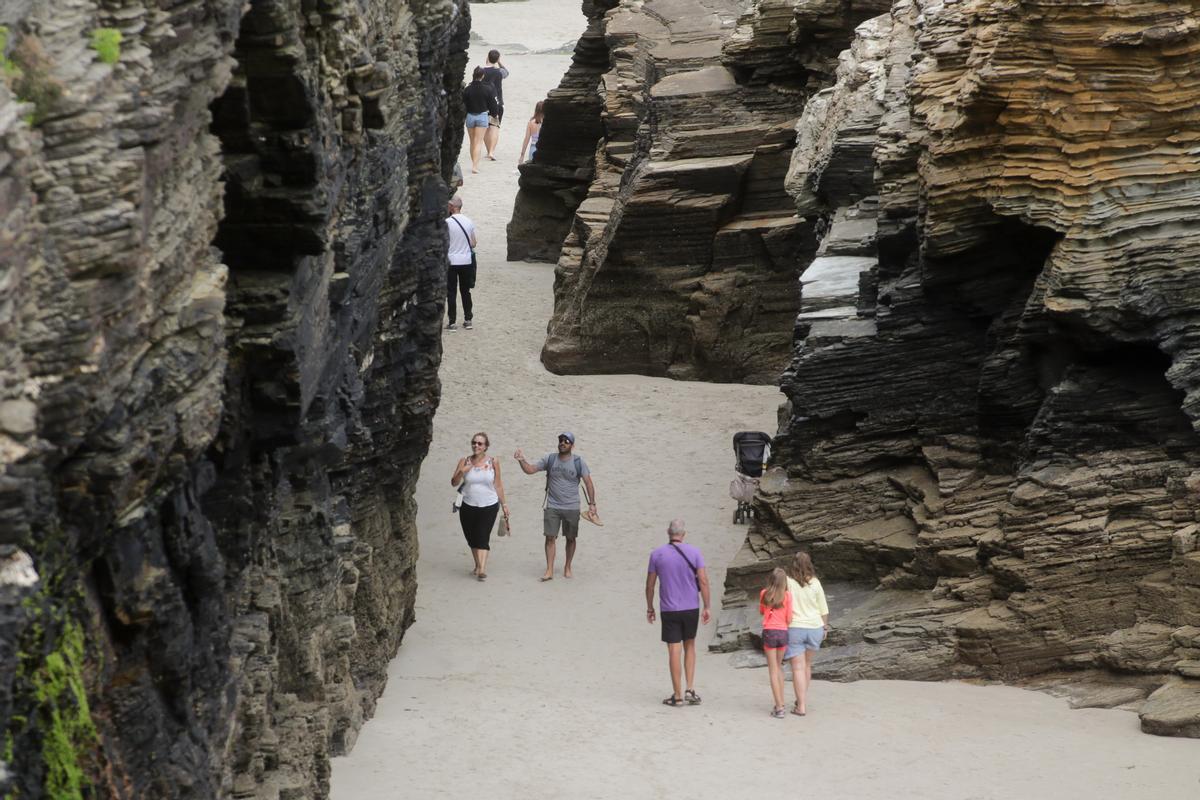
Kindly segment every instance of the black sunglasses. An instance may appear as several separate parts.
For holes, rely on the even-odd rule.
[[[478,446],[485,447],[488,445],[484,442],[478,441],[472,441],[471,445],[476,445]]]

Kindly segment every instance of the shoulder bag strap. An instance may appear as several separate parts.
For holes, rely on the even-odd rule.
[[[452,214],[450,218],[458,226],[463,233],[468,245],[468,248],[471,249],[470,238],[466,231],[465,232],[465,227],[461,225],[461,222],[456,219]]]
[[[699,589],[698,569],[681,549],[675,543],[671,542],[670,545],[675,551],[679,553],[692,570],[697,584],[697,588]]]

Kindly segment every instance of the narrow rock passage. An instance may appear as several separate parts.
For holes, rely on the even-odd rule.
[[[715,588],[745,531],[730,524],[731,435],[739,429],[774,430],[779,393],[771,387],[679,383],[636,376],[553,376],[537,360],[552,305],[552,266],[504,262],[504,231],[516,189],[515,165],[524,127],[534,103],[555,85],[570,61],[566,54],[512,54],[518,41],[530,51],[548,50],[577,36],[583,25],[577,3],[560,0],[473,5],[476,38],[469,67],[481,63],[488,47],[499,47],[512,74],[505,87],[507,117],[498,156],[473,177],[464,153],[464,211],[481,229],[475,330],[444,334],[443,397],[418,490],[420,547],[417,618],[391,668],[387,690],[349,757],[334,760],[333,800],[413,798],[574,798],[739,797],[817,792],[846,798],[967,797],[1192,798],[1198,789],[1193,743],[1141,736],[1135,715],[1118,711],[1070,711],[1062,700],[1007,687],[879,682],[816,685],[808,717],[773,720],[766,671],[733,669],[727,656],[701,654],[698,672],[699,708],[669,709],[658,703],[670,690],[658,627],[645,624],[642,598],[646,555],[664,539],[668,520],[682,515],[709,562]],[[573,580],[562,579],[561,539],[557,578],[542,585],[541,478],[522,475],[511,456],[517,446],[531,456],[549,453],[560,430],[571,430],[594,471],[604,529],[583,524]],[[451,504],[450,474],[476,430],[489,432],[508,490],[515,535],[493,540],[488,582],[478,583]],[[713,632],[702,628],[702,649]]]

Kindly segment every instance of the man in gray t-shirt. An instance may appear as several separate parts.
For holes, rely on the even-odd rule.
[[[573,452],[576,437],[568,431],[558,435],[558,452],[549,454],[534,463],[528,462],[520,449],[514,455],[524,473],[531,475],[543,470],[547,472],[546,506],[543,512],[543,530],[545,538],[546,570],[541,580],[547,581],[553,578],[557,538],[560,528],[566,540],[564,578],[572,578],[571,567],[576,548],[580,515],[579,484],[583,482],[588,502],[588,512],[592,521],[596,519],[596,494],[588,466],[582,457]]]

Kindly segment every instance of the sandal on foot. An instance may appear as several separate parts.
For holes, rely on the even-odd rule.
[[[794,704],[792,708],[790,713],[799,716],[806,716],[806,712],[799,711],[798,705]]]
[[[488,574],[484,573],[480,573],[478,574],[477,575],[477,580],[481,582],[486,580]]]
[[[701,703],[701,697],[693,690],[690,689],[685,692],[685,700],[690,705],[697,705]]]
[[[686,704],[683,699],[677,698],[672,695],[662,701],[663,704],[668,706],[675,707],[681,707]]]
[[[779,706],[780,707],[775,707],[771,714],[772,717],[778,719],[785,719],[786,713],[783,707]]]

